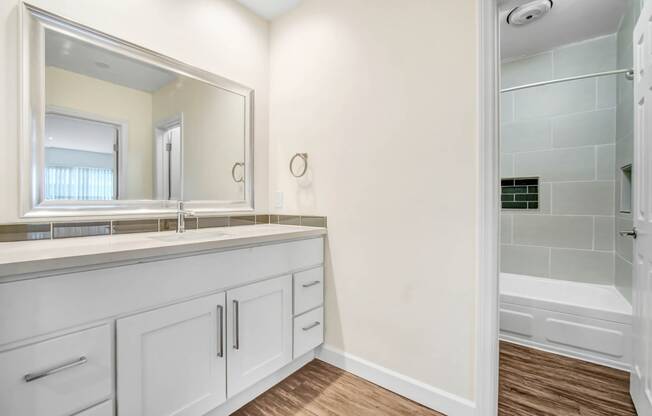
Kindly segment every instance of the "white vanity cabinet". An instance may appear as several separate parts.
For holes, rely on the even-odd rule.
[[[228,316],[228,333],[231,337],[229,344],[228,357],[228,393],[230,398],[289,363],[292,359],[292,277],[289,275],[227,291]]]
[[[319,236],[274,242],[209,252],[201,251],[128,264],[104,265],[13,280],[0,280],[0,416],[220,416],[228,414],[287,376],[314,357],[314,348],[323,343],[323,237]]]
[[[224,324],[225,293],[220,293],[117,320],[117,373],[118,411],[121,416],[201,416],[226,401],[226,365]]]

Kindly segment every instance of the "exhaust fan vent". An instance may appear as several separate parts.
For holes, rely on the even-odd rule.
[[[553,6],[553,0],[535,0],[515,8],[507,15],[507,23],[511,25],[518,26],[524,25],[530,23],[539,19],[549,12]]]

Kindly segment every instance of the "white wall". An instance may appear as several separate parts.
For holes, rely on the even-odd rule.
[[[473,399],[475,314],[477,150],[476,145],[476,10],[474,1],[437,0],[377,0],[373,2],[357,0],[305,0],[299,8],[271,24],[271,93],[270,134],[271,142],[270,191],[284,193],[285,206],[276,212],[327,215],[329,224],[326,303],[326,344],[464,398]],[[306,179],[296,180],[288,173],[288,161],[295,152],[308,152],[311,167]]]
[[[501,174],[502,178],[523,177],[540,177],[539,210],[503,210],[501,221],[501,268],[503,272],[601,284],[614,284],[614,220],[616,112],[616,81],[625,75],[581,80],[528,89],[502,94],[501,133]],[[615,34],[564,46],[544,53],[502,63],[502,87],[507,88],[523,84],[617,69],[617,43]]]
[[[268,68],[269,64],[268,23],[232,0],[143,0],[136,2],[125,0],[86,0],[82,2],[63,0],[33,0],[35,5],[95,28],[254,88],[256,93],[255,154],[256,173],[255,186],[257,210],[267,211],[268,179],[265,174],[268,166]],[[18,222],[18,168],[17,163],[18,147],[18,22],[19,0],[0,1],[0,63],[0,124],[0,223]]]

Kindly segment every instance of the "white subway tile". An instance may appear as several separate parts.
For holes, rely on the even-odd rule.
[[[614,217],[595,217],[595,225],[594,248],[597,250],[608,250],[606,251],[614,250],[615,236],[615,221]]]
[[[579,80],[526,89],[514,92],[515,120],[519,121],[538,118],[542,118],[555,116],[578,112],[594,110],[596,105],[596,83],[595,79],[584,79]]]
[[[501,248],[501,272],[527,275],[531,276],[548,277],[549,259],[549,248],[523,246],[503,245]]]
[[[501,88],[508,88],[521,85],[543,81],[551,80],[553,76],[552,53],[550,52],[543,53],[503,63],[501,67]]]
[[[501,123],[508,123],[514,121],[514,94],[510,92],[511,93],[505,93],[501,94],[500,103],[500,115]]]
[[[552,149],[552,129],[550,120],[532,120],[501,125],[501,135],[500,140],[501,148],[501,152],[507,153],[545,150]]]
[[[615,35],[607,36],[576,43],[556,49],[553,53],[554,65],[554,77],[558,78],[574,76],[606,71],[616,69],[617,63],[617,40]]]
[[[616,134],[616,109],[609,109],[607,110],[593,111],[562,116],[552,120],[553,128],[552,132],[554,148],[560,148],[605,144],[610,144],[615,142]]]
[[[515,214],[513,220],[513,244],[543,246],[565,248],[592,249],[593,245],[593,217],[587,216],[557,216],[535,215],[519,215]]]
[[[515,175],[520,177],[523,176],[539,176],[543,182],[556,181],[593,180],[595,176],[595,150],[591,147],[578,148],[559,149],[537,152],[519,153],[515,154]]]
[[[606,285],[614,283],[614,256],[613,252],[604,252],[583,250],[551,249],[550,276],[551,278]]]
[[[619,292],[631,303],[632,301],[632,288],[633,274],[632,264],[624,260],[620,256],[616,255],[615,258],[615,285]]]
[[[618,234],[614,237],[616,237],[616,251],[618,254],[620,256],[630,263],[632,263],[634,255],[633,250],[633,239],[628,236],[621,236]],[[616,229],[619,231],[631,231],[633,228],[633,222],[631,219],[623,218],[616,218],[617,225]]]
[[[570,182],[556,183],[552,184],[552,211],[553,215],[614,215],[614,181],[596,181],[594,182]]]
[[[603,145],[597,147],[597,180],[615,180],[615,158],[616,144],[611,145]]]
[[[500,240],[501,244],[511,244],[512,240],[512,215],[508,214],[501,214],[501,231]]]
[[[507,178],[514,177],[514,164],[513,162],[514,158],[513,154],[506,154],[502,153],[500,156],[500,170],[501,178]]]
[[[618,101],[618,91],[617,93],[618,77],[622,76],[624,75],[613,75],[605,77],[601,77],[597,79],[597,109],[616,108]]]

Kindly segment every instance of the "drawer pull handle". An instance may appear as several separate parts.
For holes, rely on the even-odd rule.
[[[303,327],[302,330],[304,331],[308,331],[320,325],[320,322],[317,321],[312,324],[306,327]]]
[[[303,284],[302,287],[304,288],[308,288],[317,285],[321,283],[322,282],[318,280],[310,283]]]
[[[88,361],[87,358],[83,356],[75,360],[64,364],[59,366],[36,373],[31,373],[24,376],[25,382],[31,382],[48,376],[71,368],[85,364]]]

